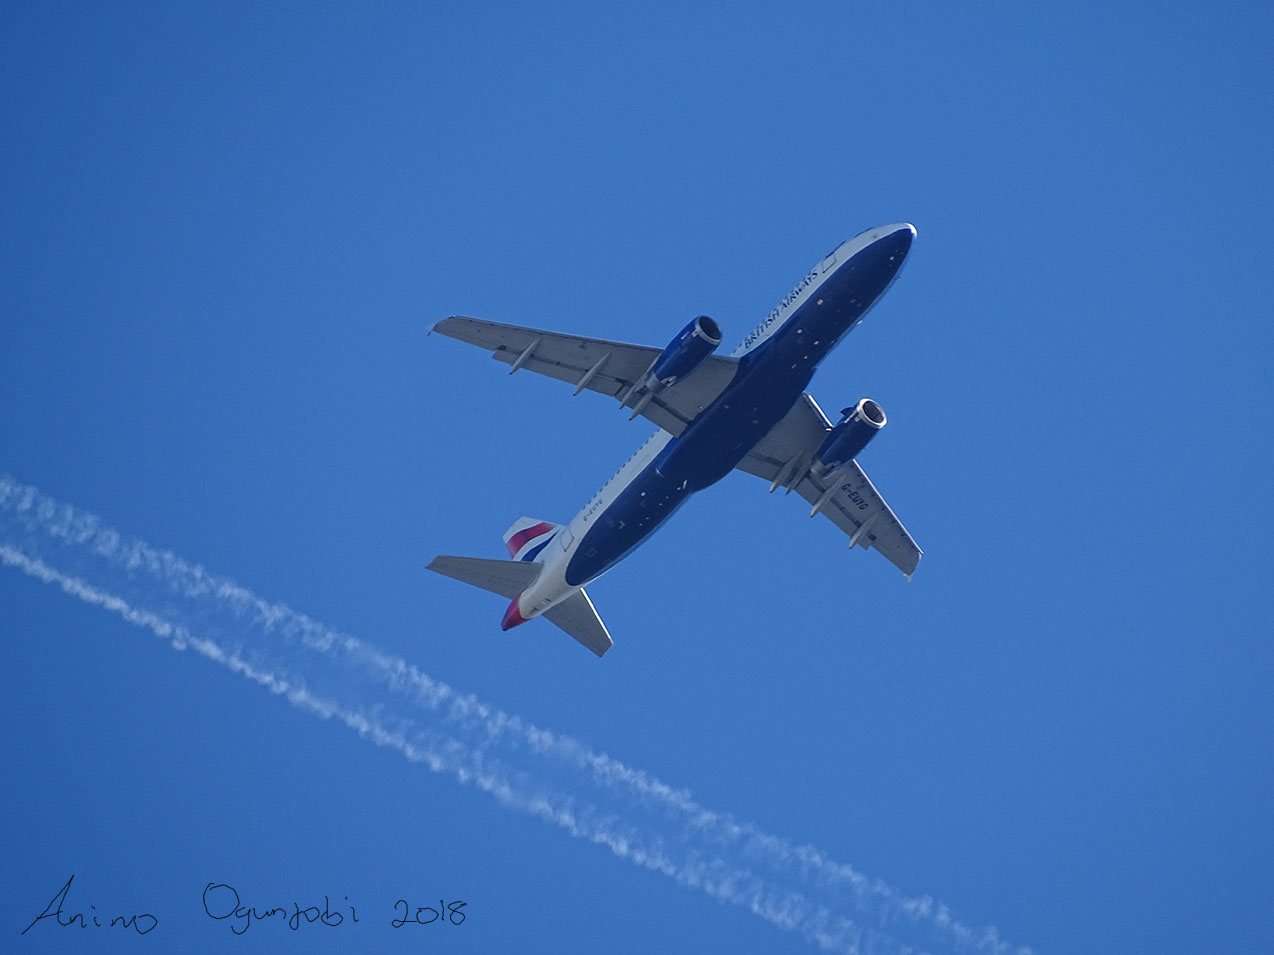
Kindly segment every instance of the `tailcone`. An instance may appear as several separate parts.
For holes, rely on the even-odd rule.
[[[521,613],[519,605],[520,596],[513,598],[505,612],[502,620],[501,627],[503,631],[507,631],[517,626],[527,622],[529,618],[524,617]]]

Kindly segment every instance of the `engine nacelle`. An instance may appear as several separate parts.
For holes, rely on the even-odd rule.
[[[875,435],[887,423],[885,413],[877,403],[868,398],[863,398],[853,407],[842,410],[843,417],[827,436],[817,453],[813,469],[821,476],[834,471],[857,456]]]
[[[716,322],[708,316],[701,315],[686,325],[661,353],[652,368],[648,379],[651,385],[657,388],[670,386],[687,376],[708,358],[722,340],[720,330]]]

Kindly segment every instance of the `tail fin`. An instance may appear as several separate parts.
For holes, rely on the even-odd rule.
[[[522,516],[506,531],[503,538],[512,560],[486,559],[444,555],[436,557],[426,568],[512,600],[502,622],[502,629],[507,630],[527,621],[521,615],[518,598],[538,577],[544,565],[536,559],[563,526]],[[614,643],[586,593],[580,589],[546,611],[542,615],[600,658]]]
[[[527,517],[521,517],[504,533],[503,538],[511,558],[520,561],[534,561],[559,529],[560,525]]]

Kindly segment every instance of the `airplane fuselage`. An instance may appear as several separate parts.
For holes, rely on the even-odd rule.
[[[744,340],[732,355],[740,360],[733,378],[721,394],[676,436],[661,430],[649,439],[569,523],[536,548],[534,557],[545,565],[534,584],[512,602],[504,619],[505,629],[541,614],[608,570],[639,545],[696,492],[714,484],[731,471],[801,398],[818,364],[890,286],[901,267],[915,233],[909,224],[873,229],[842,244],[818,264]]]

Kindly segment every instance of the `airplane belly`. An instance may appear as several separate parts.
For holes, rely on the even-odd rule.
[[[742,361],[732,383],[676,437],[671,438],[602,512],[591,520],[565,570],[565,583],[572,587],[582,586],[607,570],[643,542],[694,493],[710,486],[732,471],[758,442],[783,418],[805,390],[819,362],[871,304],[840,282],[829,281],[817,291],[818,297],[798,307],[771,338]]]
[[[776,367],[776,362],[760,361],[736,377],[736,381],[678,437],[668,444],[654,462],[656,471],[675,484],[684,484],[692,491],[702,490],[718,481],[736,467],[761,438],[777,424],[803,392],[813,372],[813,364],[801,367]]]
[[[594,519],[591,526],[583,535],[565,570],[565,582],[572,587],[582,586],[603,573],[638,546],[679,508],[693,494],[693,489],[660,475],[654,467],[647,467],[605,510]]]

